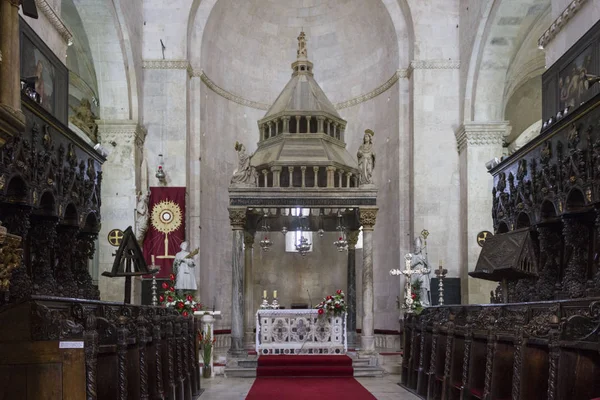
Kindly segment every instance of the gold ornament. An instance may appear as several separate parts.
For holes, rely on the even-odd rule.
[[[181,209],[177,204],[169,200],[165,200],[160,202],[153,207],[151,221],[153,227],[161,233],[168,234],[178,229],[181,225]]]
[[[179,205],[172,201],[168,200],[164,200],[154,205],[152,210],[151,221],[152,226],[158,231],[165,234],[164,248],[165,252],[164,255],[158,256],[156,258],[163,259],[167,258],[171,259],[175,256],[168,254],[169,247],[168,244],[168,234],[175,231],[181,226],[182,220],[182,213]]]

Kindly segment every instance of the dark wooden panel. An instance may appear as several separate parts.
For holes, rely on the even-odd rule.
[[[23,365],[19,366],[9,365],[0,365],[0,400],[26,399],[27,395],[27,366]]]
[[[63,378],[62,373],[62,367],[60,363],[54,363],[50,364],[31,364],[27,366],[27,400],[62,400],[62,383]]]
[[[461,304],[461,289],[460,278],[445,278],[443,284],[444,282],[444,301],[446,305]],[[438,292],[438,278],[431,278],[431,289],[432,305],[439,305],[438,301],[439,297]]]

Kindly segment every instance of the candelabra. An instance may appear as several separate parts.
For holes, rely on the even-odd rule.
[[[279,309],[280,307],[279,303],[278,302],[277,298],[273,298],[273,300],[270,306],[271,309]]]
[[[296,249],[302,256],[306,256],[307,252],[310,251],[311,245],[312,244],[308,243],[308,239],[303,236],[301,236],[298,243],[295,245]]]
[[[444,304],[444,290],[443,281],[447,273],[447,269],[442,268],[442,264],[441,260],[438,268],[435,272],[435,273],[438,277],[438,303],[440,306]]]
[[[262,230],[264,233],[264,239],[262,239],[259,243],[261,250],[266,251],[264,252],[269,251],[269,250],[273,243],[270,240],[267,234],[269,230],[270,227],[268,226],[266,222],[267,214],[265,214],[263,219],[263,223]]]
[[[265,296],[263,299],[261,304],[259,308],[262,309],[269,309],[270,307],[269,303],[268,302],[268,298]]]
[[[152,276],[152,284],[151,288],[152,296],[152,305],[157,307],[158,303],[157,290],[157,285],[156,276],[159,272],[160,270],[160,266],[154,265],[154,255],[152,255],[152,264],[151,269],[156,269],[156,271]]]

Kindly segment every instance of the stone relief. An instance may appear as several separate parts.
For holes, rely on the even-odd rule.
[[[374,184],[373,177],[373,172],[375,165],[375,152],[373,148],[372,138],[374,134],[373,130],[367,129],[363,139],[363,143],[359,148],[357,155],[358,159],[359,174],[359,185],[370,185]]]
[[[74,107],[70,106],[74,113],[70,118],[69,116],[69,121],[82,130],[94,143],[98,142],[97,134],[98,128],[96,121],[98,118],[92,111],[90,102],[84,97],[80,102],[80,106]]]
[[[244,145],[236,141],[235,148],[238,154],[238,166],[235,170],[231,179],[231,186],[243,186],[256,187],[257,185],[258,177],[255,168],[250,165],[251,155],[246,154],[246,150]]]
[[[146,192],[140,192],[137,197],[136,214],[136,238],[139,244],[142,245],[149,225],[149,218],[148,203],[150,194],[147,190]]]

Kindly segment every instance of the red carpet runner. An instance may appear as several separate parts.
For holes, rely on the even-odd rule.
[[[313,355],[309,356],[295,355],[291,356],[277,355],[275,356],[260,356],[258,360],[257,377],[246,399],[251,400],[265,399],[290,400],[321,399],[334,400],[338,399],[371,400],[376,399],[362,385],[353,378],[352,358],[345,356]]]

